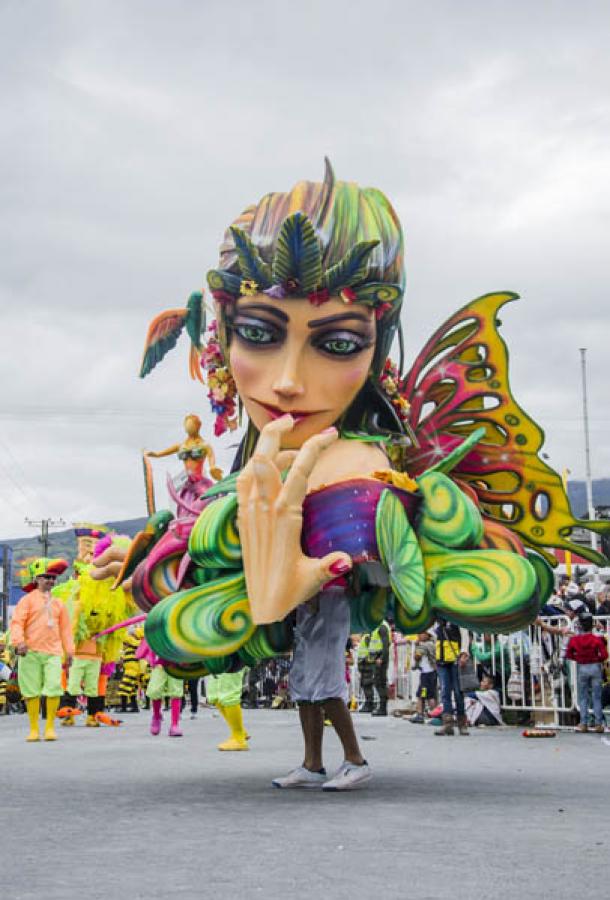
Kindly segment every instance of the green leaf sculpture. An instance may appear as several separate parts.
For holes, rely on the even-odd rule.
[[[392,491],[386,489],[381,495],[376,512],[376,537],[381,561],[388,572],[391,588],[404,612],[414,620],[418,619],[425,606],[425,581],[423,560],[417,537],[408,520],[404,508]]]

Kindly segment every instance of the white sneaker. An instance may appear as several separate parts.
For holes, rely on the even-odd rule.
[[[314,772],[302,767],[297,767],[286,776],[272,780],[272,785],[277,788],[319,788],[323,786],[327,778],[326,771],[318,772]]]
[[[197,713],[195,712],[191,712],[190,717],[191,720],[193,720],[197,719]]]
[[[366,760],[362,765],[356,765],[346,761],[345,760],[333,778],[323,784],[322,791],[340,791],[357,789],[362,786],[372,778],[372,773]]]

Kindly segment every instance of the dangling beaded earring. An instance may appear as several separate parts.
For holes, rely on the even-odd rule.
[[[210,324],[207,331],[207,339],[202,352],[201,363],[207,374],[208,396],[212,410],[215,415],[214,432],[215,436],[220,436],[228,430],[233,432],[237,427],[237,414],[236,403],[237,391],[235,383],[229,368],[225,362],[218,335],[218,328],[217,321],[213,320]]]
[[[385,362],[382,372],[379,378],[379,385],[381,389],[387,397],[392,405],[398,418],[404,425],[408,423],[410,406],[403,393],[403,384],[396,364],[388,357]]]

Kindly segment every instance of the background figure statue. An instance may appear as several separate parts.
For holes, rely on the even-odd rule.
[[[222,470],[217,467],[213,449],[203,438],[200,433],[202,423],[199,417],[194,414],[188,414],[184,420],[186,438],[180,443],[176,443],[161,451],[143,451],[148,510],[151,515],[155,512],[154,493],[150,468],[147,464],[148,459],[177,455],[184,465],[185,481],[177,492],[168,478],[168,489],[177,506],[177,516],[192,515],[193,508],[201,496],[213,483],[205,474],[206,460],[213,479],[218,480],[222,479]]]

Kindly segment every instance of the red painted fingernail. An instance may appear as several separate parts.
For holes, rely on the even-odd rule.
[[[345,574],[351,570],[351,565],[343,560],[336,560],[329,568],[329,570],[332,574],[337,576]]]

